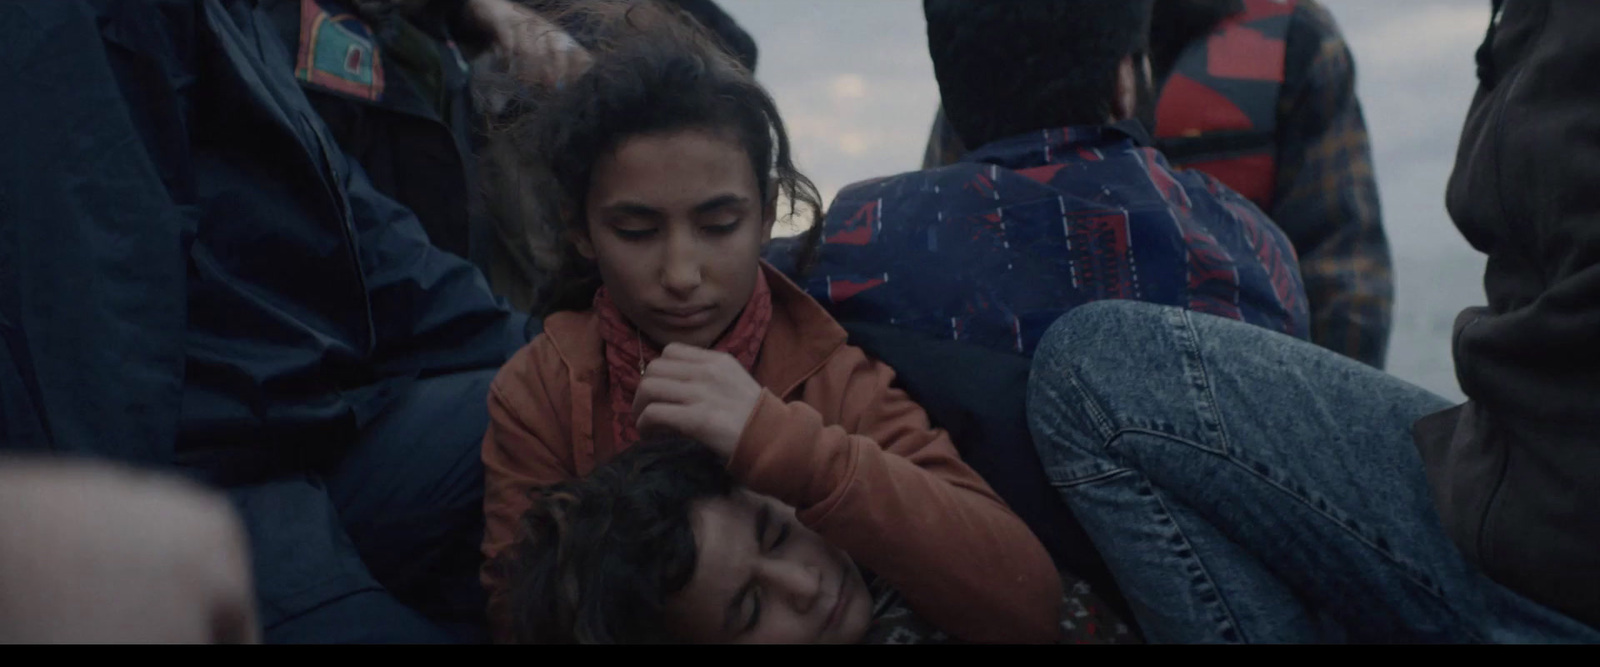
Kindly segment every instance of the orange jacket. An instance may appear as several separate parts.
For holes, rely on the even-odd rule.
[[[1058,637],[1061,579],[1041,543],[973,470],[961,461],[946,432],[931,427],[926,413],[903,392],[891,386],[895,372],[846,343],[846,333],[819,305],[776,270],[763,264],[774,301],[773,318],[752,376],[765,388],[728,467],[746,487],[792,504],[800,521],[895,587],[924,619],[957,637],[978,642],[1047,642]],[[617,453],[609,443],[608,423],[597,423],[596,406],[606,401],[606,372],[596,316],[591,312],[563,312],[548,317],[545,332],[514,356],[497,375],[489,396],[490,425],[482,446],[486,478],[483,582],[491,594],[491,620],[500,638],[506,638],[498,578],[489,563],[516,539],[518,517],[529,507],[529,490],[586,474]]]

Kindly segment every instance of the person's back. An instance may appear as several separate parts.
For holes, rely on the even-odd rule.
[[[1291,249],[1278,231],[1248,201],[1200,173],[1174,171],[1160,154],[1142,144],[1136,125],[1075,127],[1045,131],[988,144],[960,164],[850,186],[838,195],[827,219],[827,236],[820,263],[804,285],[840,319],[890,324],[1009,351],[1030,353],[1045,330],[1069,308],[1101,299],[1130,299],[1174,305],[1242,320],[1301,337],[1308,331],[1305,304]]]
[[[1280,230],[1247,200],[1203,173],[1175,171],[1149,143],[1133,115],[1149,98],[1148,74],[1140,68],[1149,4],[1072,1],[981,4],[932,1],[925,3],[936,71],[953,125],[978,148],[960,164],[847,186],[829,209],[821,258],[804,285],[841,320],[887,324],[1028,354],[1051,323],[1074,306],[1103,299],[1130,299],[1173,305],[1241,320],[1302,338],[1308,335],[1307,306],[1293,249]],[[1088,12],[1102,21],[1068,22],[1064,17]],[[990,67],[1013,72],[1011,77],[993,77]],[[1077,25],[1077,35],[1063,35],[1062,25]]]
[[[1142,118],[1155,137],[1155,144],[1176,168],[1205,171],[1250,199],[1273,219],[1295,246],[1310,306],[1312,342],[1381,369],[1387,356],[1393,295],[1392,268],[1362,107],[1356,92],[1353,56],[1333,15],[1317,0],[1166,0],[1154,6],[1151,31],[1151,58],[1158,99]],[[968,151],[940,109],[923,158],[924,169],[956,164]]]
[[[1595,345],[1600,328],[1600,197],[1593,185],[1600,176],[1600,98],[1589,71],[1600,51],[1600,6],[1578,0],[1534,0],[1508,3],[1479,55],[1480,88],[1468,115],[1446,201],[1453,220],[1469,243],[1489,256],[1484,282],[1489,307],[1468,309],[1457,318],[1453,344],[1457,373],[1469,403],[1419,420],[1414,431],[1445,529],[1467,559],[1506,587],[1600,629],[1600,495],[1595,492],[1600,473],[1600,356]]]

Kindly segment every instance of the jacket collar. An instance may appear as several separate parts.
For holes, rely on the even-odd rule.
[[[779,271],[763,260],[760,270],[764,271],[772,292],[773,317],[753,374],[756,380],[779,396],[785,396],[814,374],[847,340],[847,333],[819,304]],[[603,368],[604,358],[597,317],[592,310],[558,312],[545,319],[545,330],[560,357],[576,375]]]
[[[1113,124],[1051,128],[993,141],[971,152],[963,161],[993,164],[1011,169],[1024,169],[1066,162],[1082,151],[1103,148],[1122,143],[1138,146],[1151,146],[1150,136],[1143,123],[1135,118]]]

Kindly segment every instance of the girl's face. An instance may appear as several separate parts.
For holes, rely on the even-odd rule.
[[[597,263],[600,275],[618,309],[643,333],[661,346],[676,342],[709,349],[736,319],[754,290],[762,247],[770,239],[776,208],[763,200],[749,155],[735,138],[699,129],[632,137],[595,163],[587,203],[586,231],[574,239],[581,254]]]

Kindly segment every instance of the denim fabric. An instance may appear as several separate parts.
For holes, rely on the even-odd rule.
[[[1409,431],[1416,418],[1448,407],[1446,400],[1325,349],[1251,325],[1168,307],[1136,302],[1102,302],[1079,307],[1051,328],[1035,356],[1028,398],[1030,426],[1048,475],[1102,552],[1152,642],[1300,642],[1342,639],[1364,642],[1501,642],[1600,641],[1600,634],[1501,587],[1468,564],[1444,532]]]

